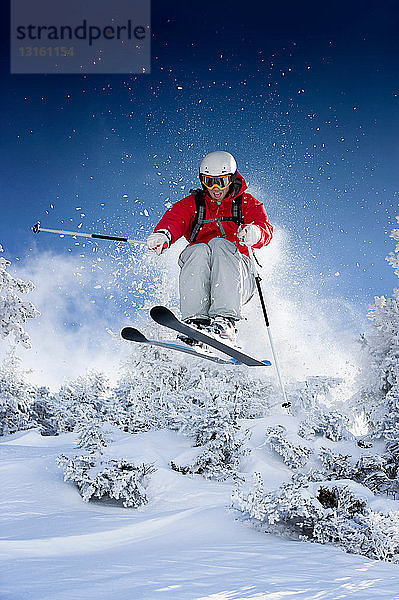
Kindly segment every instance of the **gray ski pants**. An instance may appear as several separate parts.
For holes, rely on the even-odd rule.
[[[203,318],[221,316],[238,320],[242,318],[242,306],[250,300],[254,293],[255,287],[255,280],[251,268],[251,262],[249,258],[241,254],[235,244],[223,238],[213,238],[207,243],[200,243],[188,246],[181,252],[178,263],[181,268],[179,281],[180,305],[183,320],[191,318]]]

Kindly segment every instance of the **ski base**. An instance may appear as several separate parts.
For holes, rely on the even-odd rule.
[[[126,340],[164,348],[173,350],[187,354],[198,358],[202,358],[219,364],[223,364],[227,365],[232,364],[239,364],[235,359],[228,360],[197,351],[190,347],[185,345],[169,341],[147,339],[139,330],[132,327],[126,327],[122,329],[121,334],[122,338]]]
[[[207,345],[231,357],[235,362],[249,366],[270,366],[271,362],[267,360],[260,361],[202,332],[182,322],[167,308],[163,306],[156,306],[151,309],[150,314],[152,319],[159,324],[167,327]],[[207,355],[201,355],[205,357]]]

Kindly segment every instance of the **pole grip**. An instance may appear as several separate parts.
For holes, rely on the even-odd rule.
[[[143,245],[144,247],[146,244],[146,240],[140,240],[132,239],[125,237],[113,236],[102,234],[96,234],[86,233],[75,231],[56,230],[52,229],[45,228],[41,228],[39,221],[32,228],[33,233],[38,233],[41,231],[60,235],[64,235],[82,237],[97,239],[102,239],[107,240],[124,242]]]

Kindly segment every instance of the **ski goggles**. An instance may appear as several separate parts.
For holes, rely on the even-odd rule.
[[[211,176],[200,174],[200,180],[203,185],[207,188],[211,190],[215,187],[217,187],[222,190],[227,188],[231,184],[232,180],[232,174],[223,175],[219,176]]]

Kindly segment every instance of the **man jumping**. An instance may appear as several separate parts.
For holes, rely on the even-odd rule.
[[[183,235],[189,243],[181,253],[178,262],[180,269],[179,285],[181,314],[184,321],[233,343],[236,335],[235,323],[242,318],[242,306],[248,302],[254,294],[255,283],[247,247],[261,248],[271,242],[273,230],[262,203],[246,192],[247,184],[238,171],[235,159],[229,152],[215,151],[206,155],[201,162],[199,173],[202,189],[192,190],[190,195],[175,203],[164,215],[147,240],[147,246],[160,255]],[[194,340],[184,339],[189,344]]]

